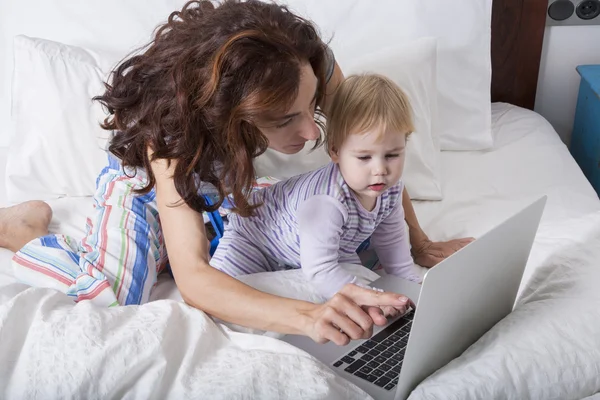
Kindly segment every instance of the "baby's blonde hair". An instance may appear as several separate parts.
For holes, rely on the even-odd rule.
[[[414,129],[411,106],[407,95],[392,80],[377,74],[351,75],[340,84],[335,93],[328,108],[327,127],[325,142],[329,153],[338,151],[343,143],[349,135],[361,133],[377,128],[381,134],[389,130],[393,130],[408,136]]]

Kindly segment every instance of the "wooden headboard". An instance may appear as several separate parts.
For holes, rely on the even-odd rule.
[[[548,0],[493,0],[492,17],[492,33],[491,50],[492,72],[491,97],[493,102],[506,102],[530,109],[534,107],[541,55]]]

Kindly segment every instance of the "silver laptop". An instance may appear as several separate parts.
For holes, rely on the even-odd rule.
[[[372,283],[372,286],[392,292],[405,294],[415,302],[417,308],[391,321],[388,325],[376,329],[371,339],[352,342],[346,346],[338,346],[332,343],[318,344],[305,336],[287,335],[283,340],[306,351],[328,365],[341,376],[360,387],[376,399],[405,399],[421,381],[462,353],[512,310],[523,274],[546,201],[544,196],[478,239],[428,271],[421,285],[391,276],[384,276]]]

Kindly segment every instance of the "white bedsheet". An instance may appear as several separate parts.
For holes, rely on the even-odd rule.
[[[163,299],[143,306],[100,310],[83,303],[75,306],[62,295],[43,289],[29,289],[13,281],[9,261],[11,253],[3,250],[0,256],[0,359],[10,361],[0,364],[0,398],[21,398],[20,394],[38,398],[70,397],[90,398],[101,397],[152,398],[193,396],[219,398],[360,398],[365,394],[347,384],[306,354],[272,338],[233,332],[181,303],[173,281],[164,274],[152,295],[152,299]],[[543,304],[576,304],[585,313],[596,303],[589,293],[582,293],[583,300],[561,300],[561,287],[580,289],[577,282],[579,274],[553,273],[558,267],[572,264],[559,258],[547,263],[550,254],[567,245],[592,240],[593,227],[578,228],[584,221],[595,221],[590,215],[600,210],[600,202],[551,126],[535,113],[504,104],[494,104],[493,109],[495,149],[487,152],[446,152],[442,154],[444,200],[440,202],[416,202],[415,206],[420,222],[433,239],[441,240],[462,236],[478,236],[544,193],[549,196],[542,223],[522,285],[528,303],[513,313],[504,325],[488,335],[459,358],[421,385],[412,398],[508,398],[501,394],[524,393],[532,388],[525,383],[538,370],[547,346],[554,346],[553,361],[548,368],[561,369],[563,359],[557,334],[538,335],[534,314],[542,319],[553,316]],[[70,198],[51,202],[54,212],[51,231],[81,237],[92,199]],[[252,284],[266,290],[314,298],[294,270],[277,274],[249,278]],[[527,346],[514,349],[514,360],[533,360],[530,368],[508,370],[501,341],[516,325],[524,335],[517,335]],[[587,330],[580,324],[570,333],[574,342],[585,335],[600,333],[594,325]],[[493,361],[500,371],[481,373],[487,359]],[[600,258],[598,253],[579,259],[583,267]],[[578,394],[591,396],[594,385],[589,384]],[[586,269],[581,279],[600,278]],[[575,393],[572,386],[563,385],[567,393]],[[584,314],[581,321],[588,321],[593,314]],[[580,350],[570,360],[580,361]],[[452,381],[451,391],[444,390]],[[558,307],[565,313],[573,310]]]
[[[542,224],[558,223],[600,210],[600,200],[561,140],[552,127],[544,118],[534,112],[503,103],[492,104],[493,131],[495,142],[494,150],[484,152],[442,152],[442,165],[444,188],[444,200],[437,202],[416,202],[414,206],[420,222],[424,229],[433,240],[447,240],[452,238],[468,236],[479,236],[543,195],[548,195],[548,200],[542,219]],[[540,260],[533,256],[524,274],[523,285],[527,282]]]

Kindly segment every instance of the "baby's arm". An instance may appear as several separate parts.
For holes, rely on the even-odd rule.
[[[402,277],[409,280],[420,283],[421,279],[415,272],[406,230],[404,219],[404,211],[401,203],[399,200],[388,217],[379,224],[372,235],[371,242],[385,271],[389,274]]]
[[[300,255],[301,267],[305,275],[316,287],[321,294],[327,298],[331,297],[341,289],[346,283],[354,283],[359,279],[339,266],[339,244],[343,226],[347,216],[346,211],[341,203],[329,196],[323,195],[316,195],[305,201],[299,206],[297,215],[300,247]]]

